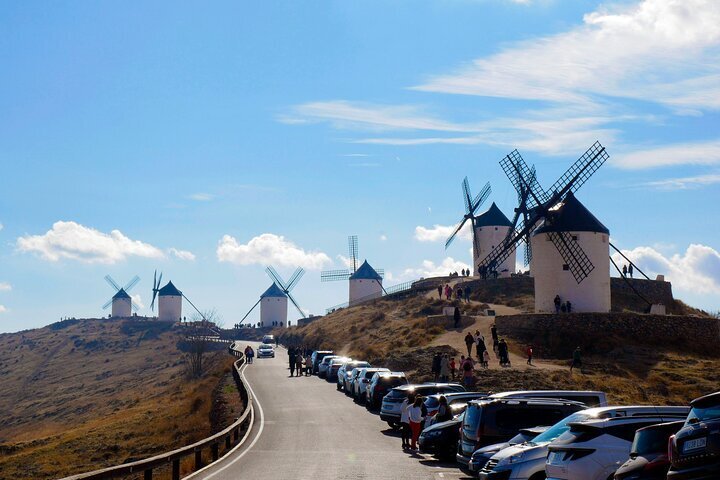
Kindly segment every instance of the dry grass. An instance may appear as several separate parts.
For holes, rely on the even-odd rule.
[[[199,440],[209,434],[213,390],[229,370],[232,360],[222,352],[211,353],[209,374],[201,380],[188,380],[185,375],[186,368],[176,345],[180,337],[165,324],[136,322],[124,324],[106,320],[88,320],[13,334],[0,335],[0,409],[3,413],[0,423],[0,479],[30,478],[34,479],[55,478],[146,457]]]

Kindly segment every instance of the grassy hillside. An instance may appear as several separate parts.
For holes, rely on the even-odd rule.
[[[190,443],[209,434],[213,391],[230,370],[232,359],[223,352],[209,354],[208,375],[198,380],[188,380],[183,355],[177,347],[180,336],[169,323],[103,320],[74,320],[53,324],[45,328],[0,336],[0,435],[0,478],[55,478],[141,458]]]

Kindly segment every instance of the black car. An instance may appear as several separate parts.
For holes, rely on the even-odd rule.
[[[408,382],[403,372],[377,372],[371,380],[370,384],[366,390],[366,398],[365,405],[368,410],[375,410],[379,408],[383,398],[391,389],[398,386],[407,384]]]
[[[442,460],[451,460],[455,454],[459,437],[459,431],[464,415],[464,410],[467,404],[457,404],[453,407],[449,407],[452,413],[459,412],[451,420],[435,423],[423,429],[419,438],[419,448],[422,453],[430,453]]]
[[[670,439],[669,448],[671,466],[667,476],[668,480],[707,480],[720,478],[720,391],[694,400],[690,404],[691,410],[683,427]]]
[[[678,421],[649,426],[636,430],[630,453],[630,457],[615,473],[615,480],[665,480],[671,464],[667,455],[668,449],[668,441],[671,436],[677,433],[684,423],[683,421]]]

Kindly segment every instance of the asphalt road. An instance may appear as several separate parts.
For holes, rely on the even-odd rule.
[[[289,479],[298,480],[373,479],[454,480],[468,477],[451,464],[440,464],[431,457],[402,451],[400,437],[374,414],[368,412],[336,389],[334,384],[315,377],[289,377],[287,352],[281,348],[274,359],[258,359],[244,370],[244,377],[256,400],[256,415],[252,432],[242,447],[192,477],[194,479],[230,480],[249,479]]]

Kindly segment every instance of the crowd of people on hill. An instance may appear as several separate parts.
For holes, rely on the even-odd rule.
[[[556,313],[572,313],[572,305],[570,300],[563,301],[559,295],[556,295],[554,299],[554,304]]]
[[[464,286],[458,285],[455,289],[448,284],[443,285],[438,285],[437,289],[439,298],[442,300],[444,294],[446,300],[451,301],[454,299],[460,301],[470,302],[471,289],[469,285]]]

